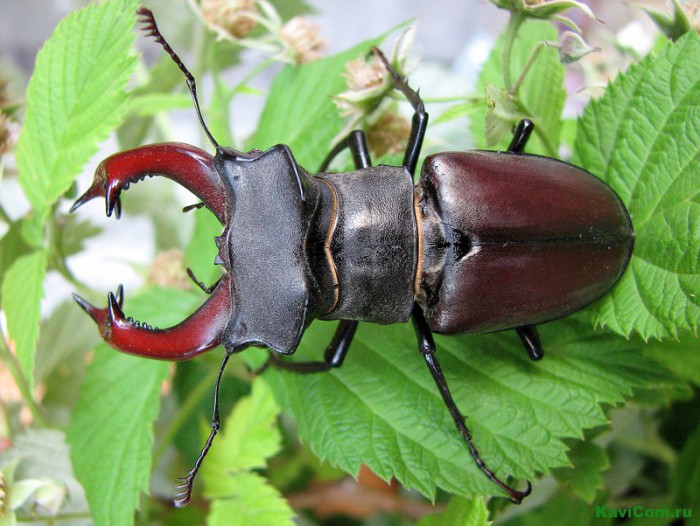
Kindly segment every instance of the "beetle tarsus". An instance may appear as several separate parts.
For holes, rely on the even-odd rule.
[[[185,213],[189,212],[195,209],[200,209],[204,207],[206,203],[202,202],[201,202],[194,204],[183,207],[182,211]]]

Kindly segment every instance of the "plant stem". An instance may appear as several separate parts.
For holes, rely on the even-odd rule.
[[[3,333],[0,339],[0,360],[5,364],[13,378],[19,390],[24,402],[30,411],[35,422],[41,427],[45,427],[47,423],[41,410],[35,401],[33,395],[30,390],[27,380],[15,356],[11,353]]]
[[[541,41],[536,46],[528,59],[515,83],[512,87],[509,92],[512,96],[516,96],[528,73],[541,51],[545,47],[559,47],[558,43],[547,41]]]
[[[505,90],[511,92],[512,88],[511,63],[514,43],[520,28],[525,19],[525,16],[517,12],[511,12],[507,27],[505,33],[505,39],[502,52],[502,74]]]

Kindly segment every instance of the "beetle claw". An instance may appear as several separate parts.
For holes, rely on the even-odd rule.
[[[530,494],[532,490],[532,485],[529,481],[525,481],[527,482],[527,486],[525,490],[521,491],[516,490],[508,486],[503,486],[509,496],[510,501],[516,504],[520,504],[524,498]]]
[[[115,293],[109,292],[106,308],[97,308],[76,294],[73,295],[78,304],[96,323],[103,339],[111,346],[126,353],[158,359],[183,360],[192,358],[217,346],[232,316],[232,306],[230,290],[231,280],[229,275],[225,274],[215,286],[206,302],[195,312],[178,325],[165,329],[159,329],[125,316],[122,307],[124,299],[124,291],[121,285]]]
[[[147,176],[162,175],[175,181],[195,194],[216,216],[223,225],[226,220],[226,195],[221,181],[213,164],[213,157],[205,151],[188,145],[177,143],[162,143],[142,147],[118,153],[104,160],[97,168],[91,187],[75,201],[70,210],[72,212],[96,197],[104,197],[107,217],[116,212],[117,219],[121,214],[121,192],[128,189],[130,185],[144,180]]]

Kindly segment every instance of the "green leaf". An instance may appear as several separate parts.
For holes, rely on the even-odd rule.
[[[489,512],[483,499],[470,500],[459,497],[452,497],[449,502],[445,510],[440,513],[426,516],[419,521],[415,526],[487,526],[493,523],[488,520]]]
[[[310,170],[315,170],[320,164],[329,150],[332,139],[343,129],[343,121],[331,97],[347,89],[343,75],[347,62],[367,54],[372,45],[378,45],[383,37],[366,41],[351,49],[331,57],[298,66],[287,66],[278,74],[273,83],[257,129],[248,142],[251,147],[264,149],[280,142],[289,145],[299,163]]]
[[[206,495],[213,500],[207,522],[210,525],[241,525],[254,524],[262,526],[292,525],[294,514],[277,490],[268,484],[265,478],[251,470],[265,467],[268,458],[274,455],[280,449],[281,437],[276,423],[280,410],[269,387],[262,378],[257,378],[253,383],[251,395],[243,398],[238,402],[223,426],[224,431],[214,444],[202,469]]]
[[[136,0],[106,2],[100,6],[93,5],[72,13],[63,20],[38,54],[35,69],[27,90],[26,115],[16,154],[22,188],[40,219],[45,217],[53,203],[69,188],[75,176],[97,149],[98,145],[120,121],[126,107],[127,97],[124,90],[135,64],[135,57],[129,53],[134,37],[132,30]]]
[[[693,433],[689,436],[678,457],[671,479],[671,487],[675,503],[677,507],[691,508],[700,501],[700,426],[698,426]]]
[[[34,384],[34,360],[39,332],[39,324],[41,316],[40,303],[44,294],[43,284],[46,272],[47,260],[47,254],[45,250],[37,250],[17,259],[7,271],[2,284],[2,309],[6,314],[8,337],[13,346],[31,392]]]
[[[207,495],[214,497],[222,497],[221,489],[216,489],[215,484],[228,474],[238,471],[244,471],[265,467],[267,459],[275,454],[280,449],[281,437],[275,422],[280,410],[270,389],[262,378],[257,378],[253,383],[251,395],[243,398],[238,402],[223,426],[224,430],[209,453],[211,461],[203,469],[203,475],[207,485]]]
[[[450,107],[442,113],[436,118],[431,120],[431,124],[435,125],[441,123],[449,122],[456,119],[466,116],[470,116],[480,105],[480,101],[473,100],[460,103]]]
[[[535,124],[535,132],[527,145],[527,151],[557,157],[562,124],[562,113],[566,97],[566,93],[563,87],[564,67],[559,61],[557,49],[545,47],[539,53],[518,93],[516,102],[521,114],[506,112],[512,115],[512,120],[506,128],[510,129],[523,117],[529,117]],[[511,60],[512,78],[517,78],[539,42],[557,40],[557,33],[550,23],[530,21],[522,24],[514,46]],[[502,75],[502,53],[505,34],[502,33],[488,59],[484,64],[477,83],[477,90],[486,93],[487,86],[505,87]],[[509,132],[496,143],[486,143],[486,127],[487,108],[483,107],[472,114],[470,128],[475,143],[478,148],[491,148],[506,149],[512,137]]]
[[[263,526],[293,526],[295,523],[293,519],[294,514],[277,490],[268,484],[264,477],[254,472],[242,472],[231,478],[230,495],[227,499],[217,499],[213,501],[207,519],[207,526],[246,526],[250,525]]]
[[[82,221],[74,214],[57,217],[54,225],[54,233],[53,240],[56,244],[51,248],[61,257],[66,258],[83,250],[86,240],[96,236],[102,232],[102,228],[87,221]]]
[[[60,511],[61,515],[76,515],[74,526],[88,526],[90,522],[87,517],[88,507],[83,490],[73,474],[70,461],[69,451],[63,432],[53,429],[34,429],[30,428],[12,438],[12,446],[0,455],[0,464],[5,477],[4,484],[9,485],[9,493],[12,494],[12,482],[24,480],[51,478],[58,481],[65,489],[67,498]],[[15,462],[16,466],[13,480],[8,480],[7,468]],[[85,516],[85,520],[80,520],[78,516]],[[0,519],[0,524],[5,524]]]
[[[10,224],[8,229],[0,241],[0,283],[4,278],[5,274],[18,258],[32,252],[32,248],[23,237],[23,225],[25,220],[20,220]]]
[[[97,348],[93,361],[89,364],[76,407],[68,429],[68,441],[76,475],[85,490],[96,525],[132,524],[134,511],[139,503],[139,492],[147,490],[151,466],[152,424],[158,414],[161,384],[167,377],[170,365],[166,362],[144,359],[122,354],[102,344]],[[175,324],[187,315],[199,300],[192,294],[169,289],[152,289],[136,297],[127,299],[125,307],[128,314],[138,319],[163,327]],[[84,323],[93,323],[88,317]]]
[[[700,70],[697,65],[700,60],[700,38],[692,32],[675,43],[668,43],[657,55],[648,57],[619,76],[601,99],[588,105],[580,121],[575,146],[574,162],[608,182],[627,205],[636,233],[635,247],[628,269],[614,290],[600,302],[594,312],[595,321],[625,336],[636,330],[644,339],[678,335],[682,330],[697,334],[700,320],[700,190],[698,184],[700,165]]]
[[[598,489],[602,488],[604,483],[603,473],[610,465],[606,452],[600,446],[588,441],[575,441],[568,454],[573,468],[558,468],[554,470],[555,477],[563,484],[569,488],[577,495],[588,503],[592,503],[596,496]]]
[[[218,250],[214,241],[214,237],[221,234],[221,225],[213,214],[208,209],[204,208],[191,211],[194,216],[194,225],[191,239],[186,248],[186,261],[197,277],[201,281],[208,285],[215,282],[221,274],[221,267],[213,264]]]
[[[679,341],[672,341],[668,340],[660,341],[652,341],[648,343],[645,349],[645,354],[655,360],[664,365],[681,379],[694,384],[700,388],[700,340],[688,333],[679,334]]]
[[[133,98],[129,108],[129,117],[150,117],[162,112],[183,109],[191,109],[193,103],[190,94],[172,93],[146,93]]]
[[[540,362],[530,362],[515,334],[437,337],[438,356],[456,401],[466,417],[483,460],[501,477],[532,478],[536,472],[546,472],[552,467],[568,465],[564,437],[582,438],[582,430],[607,423],[601,404],[618,404],[636,388],[672,382],[652,361],[643,358],[641,342],[626,340],[605,332],[592,333],[578,317],[548,324],[540,329],[547,356]],[[324,375],[297,375],[272,369],[267,374],[278,400],[296,417],[299,434],[320,457],[354,475],[363,463],[386,481],[394,475],[402,484],[434,499],[437,488],[465,496],[502,494],[475,466],[442,401],[417,348],[413,331],[406,325],[384,326],[361,325],[343,368]],[[312,325],[297,354],[300,360],[318,359],[331,337],[332,327],[319,323]]]
[[[616,510],[598,505],[597,501],[593,506],[571,495],[561,491],[556,493],[544,504],[526,513],[521,514],[510,520],[499,522],[503,526],[536,526],[565,523],[569,526],[610,526],[618,523],[605,514]]]

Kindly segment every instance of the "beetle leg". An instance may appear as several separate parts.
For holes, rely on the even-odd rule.
[[[493,482],[503,489],[508,495],[511,501],[518,504],[531,492],[531,484],[527,482],[527,488],[523,491],[518,491],[502,482],[485,464],[473,443],[470,431],[466,425],[465,418],[456,406],[439,363],[435,354],[436,348],[432,334],[421,308],[418,304],[414,304],[412,319],[419,343],[419,349],[424,358],[434,380],[458,430],[466,442],[472,457],[481,471]]]
[[[191,280],[204,292],[207,294],[211,294],[216,288],[223,277],[223,276],[218,279],[212,286],[207,287],[202,281],[198,280],[191,268],[187,267],[186,271]]]
[[[223,372],[232,353],[227,350],[220,367],[215,385],[213,414],[211,424],[211,431],[200,453],[193,466],[189,471],[186,477],[179,479],[180,481],[176,488],[176,497],[174,501],[174,505],[179,508],[186,506],[190,501],[194,480],[203,461],[207,454],[220,427],[220,419],[219,402],[220,386]]]
[[[371,158],[364,131],[360,130],[354,130],[334,147],[328,154],[319,168],[319,172],[324,172],[328,167],[334,158],[345,149],[349,149],[352,155],[355,167],[359,169],[371,166]]]
[[[515,329],[517,333],[524,345],[531,360],[536,361],[541,360],[544,355],[544,351],[541,345],[539,336],[535,325],[524,325]]]
[[[522,153],[530,136],[534,130],[535,127],[533,122],[528,119],[522,119],[515,128],[513,138],[508,148],[508,152],[518,153]]]
[[[201,307],[181,323],[175,326],[165,329],[154,328],[148,325],[126,317],[122,311],[123,289],[120,285],[116,295],[111,293],[108,296],[108,307],[98,309],[74,293],[75,300],[95,321],[104,340],[111,346],[125,353],[158,359],[175,360],[183,360],[192,358],[217,346],[230,319],[232,310],[230,288],[231,278],[226,273],[217,284],[211,295]]]
[[[410,174],[414,175],[428,123],[428,114],[425,110],[424,104],[418,92],[410,88],[405,78],[400,75],[395,71],[379,48],[373,46],[372,50],[375,54],[383,63],[392,77],[393,87],[404,95],[414,109],[414,114],[412,120],[411,132],[402,164],[406,167]]]
[[[329,371],[334,368],[339,368],[343,363],[346,356],[359,323],[354,320],[341,320],[330,343],[324,353],[324,361],[296,362],[292,362],[281,359],[277,354],[271,354],[269,360],[255,373],[259,374],[265,371],[268,366],[292,372],[304,374]]]

